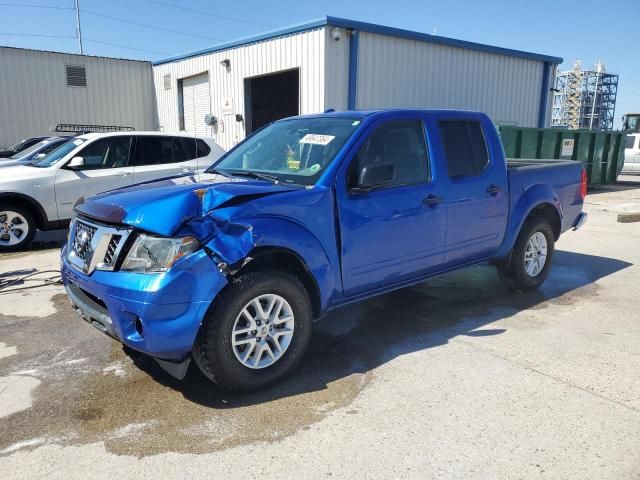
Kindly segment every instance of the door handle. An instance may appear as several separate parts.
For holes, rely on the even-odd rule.
[[[444,198],[443,197],[438,195],[430,194],[423,200],[423,204],[433,207],[443,202]]]
[[[491,184],[486,190],[486,192],[493,196],[496,196],[499,192],[501,189],[499,186]]]

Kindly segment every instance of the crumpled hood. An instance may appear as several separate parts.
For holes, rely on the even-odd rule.
[[[240,201],[293,190],[300,187],[282,185],[242,178],[232,178],[215,174],[203,174],[196,176],[185,176],[146,183],[104,193],[85,199],[81,199],[75,207],[76,212],[104,222],[124,224],[161,235],[171,236],[190,219],[199,219],[216,209],[232,201]]]

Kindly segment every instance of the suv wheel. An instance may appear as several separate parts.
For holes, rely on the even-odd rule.
[[[310,301],[305,288],[297,278],[289,273],[277,272],[249,272],[241,276],[218,295],[204,320],[194,346],[193,357],[203,374],[224,389],[250,391],[262,388],[287,374],[299,363],[309,344],[312,327],[312,318]]]
[[[26,209],[22,207],[13,205],[0,205],[0,252],[5,252],[18,250],[24,248],[30,244],[36,232],[36,223],[31,213]]]

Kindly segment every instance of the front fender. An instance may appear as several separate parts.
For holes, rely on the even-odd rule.
[[[543,204],[549,204],[553,206],[558,214],[561,221],[563,217],[563,209],[559,198],[555,191],[547,184],[535,184],[526,190],[516,191],[512,192],[512,208],[504,239],[502,244],[492,259],[498,261],[508,257],[517,239],[519,233],[524,223],[533,210]]]
[[[273,247],[289,250],[301,258],[308,270],[312,274],[319,289],[321,312],[326,309],[330,300],[338,290],[339,286],[338,264],[336,254],[330,254],[320,240],[309,230],[300,224],[288,218],[273,216],[245,217],[237,220],[232,220],[216,212],[211,212],[207,217],[189,226],[193,231],[206,230],[209,234],[209,239],[204,245],[228,266],[239,264],[250,255],[251,251],[260,247]]]
[[[330,254],[327,247],[309,230],[300,224],[287,218],[277,217],[259,217],[248,220],[253,227],[253,232],[256,247],[274,247],[286,249],[291,251],[300,257],[315,280],[319,290],[321,311],[325,311],[331,298],[338,292],[340,277],[336,274],[339,270],[336,254]]]

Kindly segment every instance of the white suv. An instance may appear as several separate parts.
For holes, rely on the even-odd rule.
[[[202,172],[217,160],[225,151],[210,137],[195,137],[184,134],[169,134],[158,132],[119,132],[115,133],[93,133],[77,136],[32,165],[16,165],[0,169],[0,252],[15,250],[25,247],[32,241],[36,229],[47,230],[66,227],[72,215],[74,204],[80,198],[142,182],[155,180],[171,176]]]

